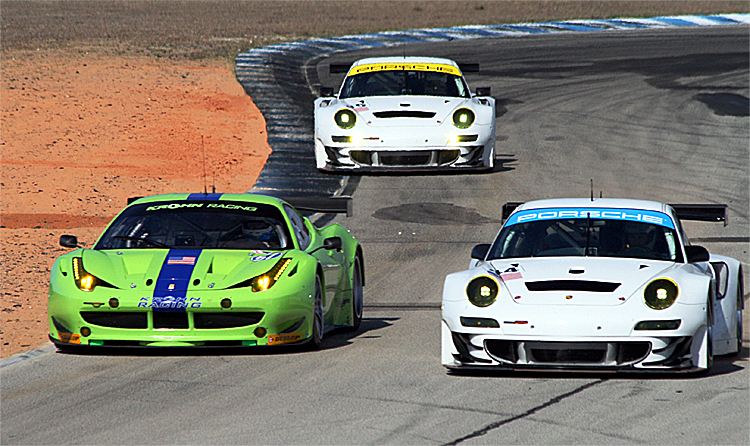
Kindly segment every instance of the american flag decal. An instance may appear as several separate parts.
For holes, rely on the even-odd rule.
[[[197,257],[191,256],[180,256],[178,257],[169,257],[167,261],[167,265],[194,265]]]

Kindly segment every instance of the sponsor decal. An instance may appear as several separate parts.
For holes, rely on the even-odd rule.
[[[283,253],[279,252],[254,250],[250,252],[251,261],[255,262],[268,260],[277,258],[282,256]]]
[[[458,68],[451,65],[444,64],[422,63],[397,63],[392,63],[367,64],[354,67],[350,70],[347,76],[351,76],[364,73],[383,71],[426,71],[441,72],[461,76],[461,72]]]
[[[241,210],[249,212],[253,212],[257,211],[257,207],[248,205],[249,206],[245,206],[236,204],[209,203],[206,208],[216,208],[230,210]]]
[[[521,273],[519,272],[510,272],[506,273],[501,273],[500,278],[504,281],[506,281],[518,279],[522,279],[523,277]]]
[[[368,111],[369,109],[367,105],[364,100],[360,100],[360,101],[353,105],[353,107],[352,107],[355,112],[359,112]]]
[[[294,333],[290,334],[286,334],[268,335],[268,345],[276,345],[294,342],[301,340],[303,334],[299,333]]]
[[[165,204],[146,207],[146,211],[154,211],[166,209],[172,210],[176,209],[187,208],[199,208],[203,207],[204,203],[172,203],[168,204]]]
[[[563,219],[579,219],[584,218],[634,221],[653,224],[675,229],[674,223],[668,215],[661,212],[653,211],[630,209],[590,208],[562,208],[556,209],[536,209],[519,211],[510,216],[505,225],[506,226],[532,221]]]
[[[182,256],[178,257],[167,257],[167,264],[172,265],[195,265],[196,257],[192,256]]]
[[[153,297],[144,297],[140,298],[138,305],[139,308],[170,309],[201,308],[201,297],[193,297],[189,298],[182,296],[157,296]]]
[[[76,334],[60,332],[58,333],[60,340],[61,341],[66,343],[77,344],[81,344],[80,338],[80,334]]]

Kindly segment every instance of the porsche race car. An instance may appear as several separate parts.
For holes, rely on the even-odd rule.
[[[347,74],[336,96],[330,87],[321,88],[321,96],[314,101],[315,165],[321,171],[383,171],[469,169],[492,169],[494,165],[495,121],[495,101],[490,95],[490,88],[478,88],[475,95],[471,93],[461,70],[478,71],[478,65],[461,66],[449,59],[423,57],[379,57],[359,60],[350,66],[330,65],[331,72],[346,70]]]
[[[550,199],[506,206],[506,220],[493,243],[474,246],[470,269],[446,276],[442,304],[442,364],[449,369],[551,369],[613,371],[709,371],[714,355],[737,354],[742,346],[743,277],[739,260],[709,253],[704,247],[689,244],[680,219],[724,221],[727,205],[668,205],[655,202],[624,199]]]
[[[257,194],[212,194],[196,193],[156,195],[135,200],[116,216],[90,250],[81,248],[76,236],[64,235],[60,241],[62,246],[76,249],[58,258],[52,267],[48,300],[49,338],[61,349],[101,346],[145,346],[159,347],[182,346],[263,346],[306,343],[313,348],[319,348],[325,332],[337,327],[357,329],[361,322],[365,279],[362,247],[339,223],[317,228],[299,211],[322,212],[347,212],[351,207],[350,198],[285,200]]]

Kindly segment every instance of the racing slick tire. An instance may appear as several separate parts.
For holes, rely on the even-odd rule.
[[[351,299],[352,321],[352,325],[346,329],[349,331],[356,331],[360,328],[363,312],[363,294],[362,263],[358,254],[355,258],[352,273],[352,294]]]
[[[310,350],[319,350],[322,346],[324,327],[323,293],[323,289],[320,276],[316,275],[315,292],[313,310],[312,333],[307,345]]]
[[[741,268],[738,274],[738,279],[736,311],[736,350],[732,356],[739,356],[742,350],[743,323],[742,319],[743,315],[744,301],[744,289],[742,269]]]

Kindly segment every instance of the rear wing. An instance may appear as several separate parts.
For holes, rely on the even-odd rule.
[[[705,221],[710,222],[723,222],[725,227],[727,224],[727,204],[671,204],[670,206],[674,209],[677,217],[681,220]]]
[[[725,227],[727,224],[727,204],[669,204],[674,210],[677,217],[681,220],[703,221],[710,222],[723,222]],[[522,204],[522,202],[506,202],[502,208],[502,219],[506,220],[516,208]]]
[[[517,207],[524,203],[522,202],[508,202],[502,205],[502,219],[503,221],[507,219]]]
[[[329,71],[331,74],[338,73],[346,73],[350,70],[351,64],[330,64],[329,67]]]
[[[353,199],[349,196],[338,196],[336,197],[276,197],[288,203],[298,210],[317,213],[333,213],[346,214],[347,218],[353,216]]]

